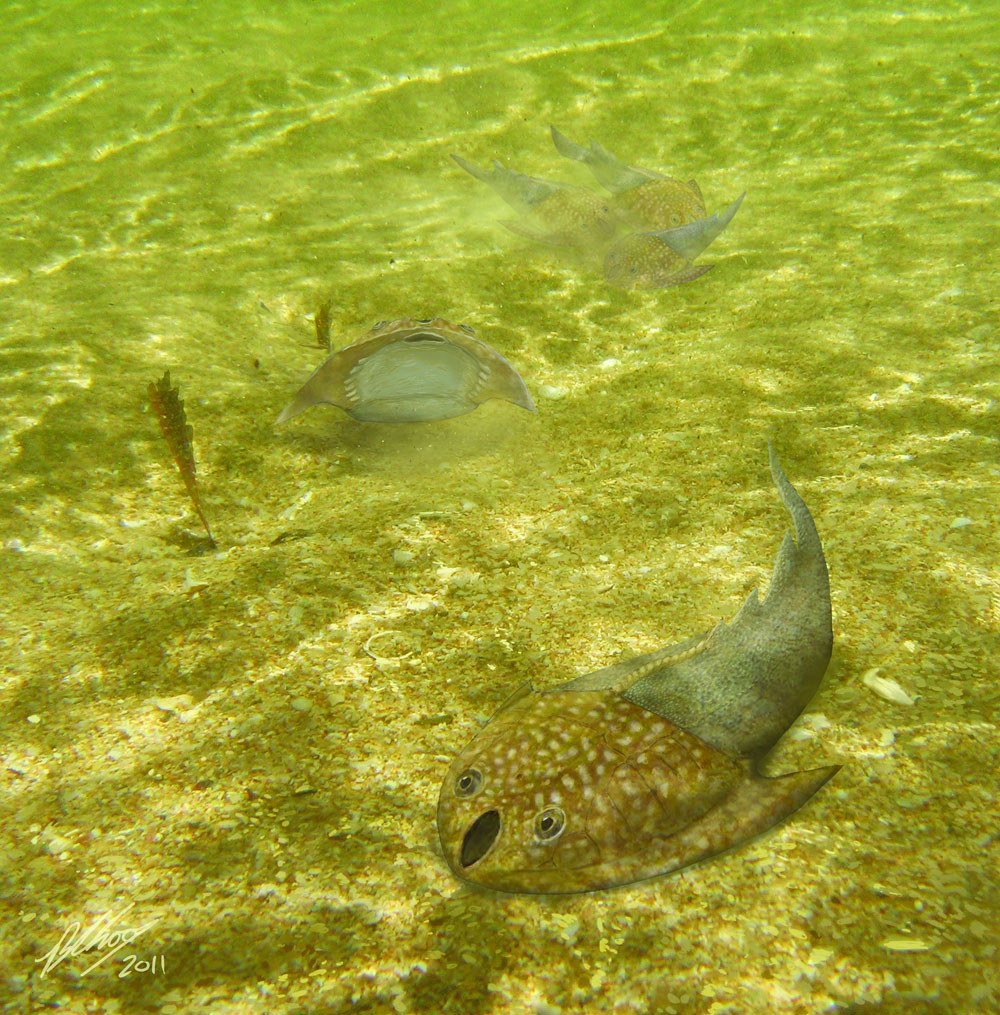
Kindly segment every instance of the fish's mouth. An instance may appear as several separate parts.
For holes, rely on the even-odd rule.
[[[495,810],[490,810],[480,815],[468,829],[463,839],[460,854],[460,863],[463,868],[470,868],[487,854],[499,835],[501,824],[499,812]]]

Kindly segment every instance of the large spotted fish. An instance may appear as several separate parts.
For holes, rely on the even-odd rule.
[[[606,249],[604,262],[605,278],[612,285],[623,288],[655,289],[691,281],[708,271],[712,266],[691,264],[726,227],[738,211],[745,195],[741,195],[723,212],[708,217],[700,187],[694,180],[686,181],[667,177],[657,171],[627,165],[592,139],[586,148],[568,139],[553,126],[550,130],[554,146],[564,157],[586,164],[596,180],[612,193],[609,205],[619,224],[619,233],[628,230],[628,234]]]
[[[567,893],[609,888],[672,871],[740,844],[792,814],[837,771],[838,765],[771,778],[761,775],[758,764],[815,694],[831,656],[832,632],[828,574],[821,543],[810,513],[769,449],[772,478],[794,523],[795,538],[786,532],[764,601],[753,591],[730,624],[722,622],[706,634],[538,692],[528,683],[512,695],[451,765],[439,794],[438,826],[445,859],[459,877],[492,888],[514,892]]]

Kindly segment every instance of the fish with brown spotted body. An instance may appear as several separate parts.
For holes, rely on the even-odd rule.
[[[612,197],[610,203],[618,219],[628,227],[645,230],[659,230],[679,227],[706,217],[706,209],[700,188],[694,180],[686,182],[680,180],[666,178],[661,180],[653,180]]]
[[[657,171],[626,165],[593,140],[587,149],[575,143],[550,126],[551,137],[556,148],[564,157],[586,164],[597,181],[613,194],[611,205],[620,219],[631,227],[646,230],[658,230],[678,227],[705,217],[706,209],[701,189],[695,180],[685,181],[668,177]]]
[[[656,289],[691,281],[710,270],[714,265],[695,265],[694,261],[726,227],[738,211],[745,195],[741,196],[721,214],[717,213],[681,226],[657,231],[633,233],[616,242],[608,249],[604,259],[605,278],[608,283],[619,288],[640,289]]]
[[[611,192],[610,206],[621,228],[634,230],[607,248],[604,259],[605,280],[618,288],[655,289],[680,284],[700,277],[713,266],[691,264],[728,225],[743,201],[744,193],[723,212],[707,217],[704,199],[698,183],[671,178],[653,170],[627,165],[593,140],[586,148],[568,139],[554,127],[550,127],[553,144],[564,157],[585,164],[598,182]]]
[[[454,760],[441,787],[437,819],[445,860],[458,877],[484,886],[511,892],[570,893],[613,887],[669,872],[727,850],[768,829],[795,811],[839,769],[837,765],[768,779],[759,772],[760,762],[815,694],[829,661],[833,643],[827,566],[813,518],[769,448],[771,475],[794,525],[795,538],[786,532],[764,601],[753,591],[730,624],[722,622],[706,634],[538,692],[528,683],[506,701],[480,733]]]
[[[694,280],[713,268],[712,264],[696,265],[673,249],[669,244],[654,234],[646,233],[636,233],[624,238],[609,249],[603,263],[605,278],[610,285],[620,288],[637,289],[651,289],[664,288]]]

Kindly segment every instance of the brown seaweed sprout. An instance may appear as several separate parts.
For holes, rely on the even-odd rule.
[[[329,353],[331,345],[330,337],[332,320],[333,297],[331,295],[321,303],[314,314],[314,324],[318,346]]]
[[[150,382],[148,386],[149,399],[157,417],[161,432],[171,452],[191,501],[212,546],[216,545],[202,507],[198,488],[192,442],[193,428],[187,422],[183,401],[179,398],[179,388],[171,388],[169,369],[157,383]]]

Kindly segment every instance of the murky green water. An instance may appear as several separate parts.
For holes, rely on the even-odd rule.
[[[666,5],[286,4],[271,10],[233,2],[202,5],[7,4],[0,47],[0,467],[0,718],[3,866],[2,1010],[161,1012],[615,1012],[991,1012],[999,1001],[994,927],[1000,914],[996,827],[1000,329],[996,298],[997,5]],[[560,899],[478,893],[452,879],[437,845],[434,802],[447,763],[512,689],[529,677],[541,687],[700,631],[735,612],[751,585],[766,581],[785,521],[766,472],[768,437],[814,513],[830,564],[837,645],[825,685],[772,764],[777,771],[843,761],[837,779],[787,824],[739,851],[674,876],[615,891]],[[560,258],[497,225],[510,211],[447,156],[583,184],[588,175],[552,149],[548,124],[581,141],[594,137],[628,162],[699,182],[711,213],[747,190],[742,211],[703,259],[717,267],[693,283],[652,293],[611,289],[593,264]],[[521,370],[540,412],[493,402],[455,421],[409,426],[358,423],[322,407],[276,430],[271,422],[321,357],[310,318],[332,296],[333,344],[354,342],[378,319],[439,316],[471,326]],[[216,552],[195,554],[197,525],[147,405],[146,386],[168,369],[185,399]],[[111,912],[142,935],[114,956],[107,941],[50,969],[41,961],[71,924]],[[913,705],[876,695],[871,677],[896,681]]]

